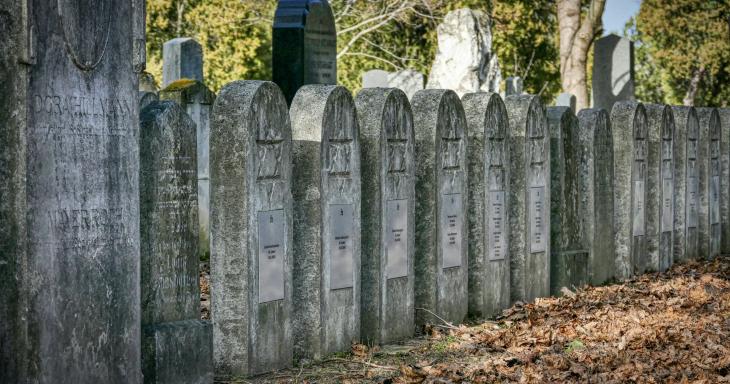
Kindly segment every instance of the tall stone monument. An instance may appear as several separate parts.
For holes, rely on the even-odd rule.
[[[509,246],[512,301],[530,301],[538,297],[546,297],[550,295],[550,234],[551,229],[550,214],[551,210],[550,187],[550,135],[545,110],[538,96],[532,95],[508,96],[505,101],[510,127],[510,148],[511,158],[509,178],[511,198],[509,204],[509,217],[510,229]]]
[[[273,80],[281,89],[284,94],[288,104],[291,104],[293,97],[301,86],[308,84],[337,84],[337,67],[336,63],[337,47],[336,28],[331,8],[327,0],[279,0],[275,15],[273,27]]]
[[[721,198],[720,194],[723,187],[721,183],[721,126],[719,113],[716,108],[697,108],[700,125],[700,137],[703,138],[700,142],[700,208],[699,214],[700,218],[699,231],[700,235],[699,242],[700,257],[711,259],[719,256],[721,240],[721,224],[720,220],[721,204]]]
[[[195,40],[189,37],[180,37],[168,41],[163,44],[163,78],[162,89],[166,88],[172,83],[180,79],[185,79],[203,81],[203,54],[201,45]]]
[[[469,301],[469,314],[478,317],[489,317],[497,315],[510,306],[509,232],[510,224],[508,215],[510,196],[509,182],[510,178],[509,125],[506,108],[500,96],[495,93],[480,92],[467,94],[463,98],[463,104],[467,121],[468,147],[469,198],[468,205],[469,239],[469,276],[468,281]]]
[[[197,250],[198,236],[195,124],[179,105],[171,101],[150,103],[140,114],[140,221],[141,243],[141,297],[143,334],[142,343],[143,374],[145,383],[213,383],[213,359],[212,328],[210,322],[200,320],[200,298]]]
[[[360,341],[361,214],[360,145],[358,122],[354,103],[348,89],[338,86],[308,85],[301,88],[293,100],[290,111],[293,134],[293,164],[296,169],[292,183],[292,191],[295,209],[294,220],[297,226],[294,236],[294,337],[296,358],[317,359],[329,354],[349,350],[351,343]]]
[[[453,91],[443,90],[424,90],[416,93],[412,101],[416,142],[416,223],[415,276],[416,324],[420,325],[440,322],[433,313],[449,322],[458,324],[466,318],[468,307],[468,223],[466,215],[468,211],[467,143],[466,120],[461,102]]]
[[[602,108],[611,111],[615,102],[634,100],[634,49],[633,42],[626,38],[612,34],[594,41],[594,60],[592,82],[593,108]]]
[[[721,193],[720,197],[721,201],[721,254],[730,254],[730,108],[718,108],[718,112],[720,117],[721,133],[720,147],[721,167]]]
[[[579,215],[589,253],[589,261],[588,265],[590,280],[593,285],[601,285],[615,277],[614,206],[614,182],[613,137],[608,113],[603,109],[583,109],[578,114],[579,123],[578,188],[580,200],[579,205]]]
[[[675,138],[676,142],[674,154],[676,195],[675,193],[674,232],[674,262],[696,259],[699,255],[699,236],[698,232],[700,196],[699,181],[699,166],[698,157],[700,133],[698,116],[694,107],[688,107],[674,106],[672,110],[675,122]]]
[[[411,108],[406,95],[400,90],[392,88],[362,89],[356,99],[362,149],[362,268],[361,330],[364,343],[385,343],[411,337],[414,330],[414,263],[415,233],[415,170],[414,153],[415,141]]]
[[[213,324],[214,362],[217,375],[247,376],[287,367],[292,364],[293,348],[293,295],[292,272],[293,258],[291,176],[291,131],[287,107],[282,93],[274,83],[260,81],[236,81],[224,86],[214,104],[211,125],[211,288],[212,294],[211,317]]]
[[[0,0],[0,6],[0,136],[0,297],[0,383],[141,384],[140,299],[138,96],[137,71],[143,70],[144,61],[133,49],[135,17],[139,15],[132,0],[66,1],[26,1]]]

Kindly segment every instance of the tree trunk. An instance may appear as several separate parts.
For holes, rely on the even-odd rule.
[[[683,100],[683,104],[686,106],[694,106],[695,102],[696,95],[699,89],[701,80],[704,76],[706,70],[704,64],[702,66],[693,70],[692,78],[690,80],[687,91]]]

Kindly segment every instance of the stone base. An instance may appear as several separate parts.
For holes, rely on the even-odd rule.
[[[555,296],[561,296],[561,287],[566,287],[572,290],[575,287],[580,287],[589,283],[589,256],[588,251],[581,250],[579,251],[570,251],[555,253],[551,254],[551,269],[550,282],[551,294]]]
[[[213,384],[212,324],[208,321],[196,320],[185,320],[174,322],[150,325],[143,328],[142,356],[143,362],[144,383],[197,384]]]

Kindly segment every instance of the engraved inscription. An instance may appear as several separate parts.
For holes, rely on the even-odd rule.
[[[305,33],[304,41],[306,61],[305,70],[305,84],[336,84],[336,41],[335,32],[328,29],[328,24],[315,21],[312,23],[308,23]]]
[[[386,208],[387,225],[386,244],[387,263],[386,274],[387,278],[394,278],[403,277],[408,275],[408,200],[404,199],[387,201]]]
[[[506,220],[505,191],[489,191],[489,204],[487,215],[487,234],[488,260],[493,261],[505,259],[507,250],[506,227]]]
[[[661,233],[673,231],[673,203],[674,199],[673,194],[673,179],[662,179],[662,198],[661,221]]]
[[[352,204],[331,204],[329,208],[330,240],[330,289],[335,289],[348,288],[353,287],[353,228],[354,224],[353,219],[353,214],[354,210]]]
[[[258,213],[258,303],[264,303],[284,299],[284,255],[286,244],[286,223],[284,210],[276,210],[272,211],[263,211]]]
[[[710,184],[710,224],[720,224],[720,176],[712,176]]]
[[[442,195],[441,213],[440,217],[442,261],[442,268],[460,267],[462,263],[462,225],[463,215],[461,194],[458,193],[454,194],[446,194]]]
[[[697,177],[688,177],[687,182],[687,190],[686,213],[687,218],[686,221],[686,226],[689,228],[696,228],[698,225],[699,188],[699,181]]]
[[[633,228],[632,232],[633,236],[641,236],[645,235],[645,208],[644,189],[645,185],[643,180],[635,180],[634,183],[633,208]]]
[[[545,186],[530,187],[529,217],[530,227],[530,252],[533,253],[545,252],[547,248],[547,236],[545,228]]]

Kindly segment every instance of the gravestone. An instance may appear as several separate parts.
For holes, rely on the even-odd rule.
[[[192,38],[185,37],[171,39],[163,44],[163,81],[162,88],[166,88],[175,81],[183,79],[203,81],[203,54],[201,45]]]
[[[294,261],[294,330],[295,358],[318,359],[335,352],[348,351],[352,343],[360,340],[361,213],[360,151],[359,130],[354,102],[348,90],[341,86],[308,85],[301,88],[293,100],[290,111],[293,135],[293,164],[296,169],[292,184],[295,212],[294,252],[297,256]]]
[[[467,143],[465,114],[459,98],[452,90],[424,90],[416,93],[412,101],[416,142],[416,216],[415,275],[416,325],[421,326],[427,323],[437,324],[441,322],[434,314],[451,323],[458,324],[464,320],[468,309],[468,223],[466,215],[468,211]]]
[[[138,93],[139,97],[139,109],[140,111],[146,107],[148,105],[154,102],[159,101],[159,97],[157,93],[153,92],[147,92],[141,91]]]
[[[718,112],[720,117],[721,133],[721,138],[720,142],[721,148],[721,187],[722,185],[720,198],[721,202],[721,251],[722,254],[730,254],[730,108],[718,108]]]
[[[595,41],[594,48],[594,59],[592,83],[593,104],[594,108],[602,108],[611,111],[615,102],[634,100],[634,43],[625,37],[620,37],[614,34],[610,34]]]
[[[509,231],[508,215],[510,195],[509,183],[510,163],[509,140],[509,123],[507,119],[507,112],[501,97],[495,93],[480,93],[466,94],[463,98],[463,104],[467,121],[468,147],[469,200],[468,205],[469,238],[468,253],[468,299],[470,315],[483,318],[495,316],[510,306]]]
[[[697,108],[700,125],[701,146],[700,151],[700,206],[699,245],[700,258],[712,259],[720,255],[721,233],[721,223],[720,219],[721,207],[721,197],[720,192],[723,187],[721,183],[721,125],[719,113],[716,108]]]
[[[288,104],[291,104],[293,97],[301,86],[308,84],[337,84],[337,65],[336,61],[337,45],[336,28],[331,8],[327,0],[279,0],[274,19],[272,39],[273,43],[272,70],[273,80],[281,89],[284,94]]]
[[[387,343],[412,337],[414,329],[414,271],[413,266],[415,222],[415,178],[413,116],[407,97],[401,90],[391,88],[363,89],[356,98],[362,148],[362,271],[361,330],[363,341],[372,344]]]
[[[572,112],[576,113],[576,99],[575,95],[568,93],[563,93],[559,94],[556,100],[556,106],[565,106],[569,107],[574,111]]]
[[[673,158],[675,144],[674,135],[675,129],[673,115],[670,106],[653,104],[645,104],[647,117],[648,139],[647,186],[646,221],[648,262],[647,267],[653,271],[666,271],[673,263],[674,250],[673,246],[675,194],[675,168]]]
[[[200,320],[200,298],[197,250],[198,235],[195,124],[177,103],[170,101],[154,101],[140,112],[140,208],[141,258],[141,297],[143,336],[142,341],[142,358],[145,383],[213,383],[213,359],[212,328],[210,322]]]
[[[614,184],[613,139],[608,112],[603,109],[583,109],[578,113],[579,125],[578,187],[580,199],[579,208],[579,215],[589,253],[589,260],[588,267],[591,284],[597,286],[605,283],[615,277],[614,204]]]
[[[614,155],[614,217],[616,249],[616,276],[621,279],[627,279],[636,274],[643,274],[648,263],[647,256],[646,205],[647,198],[648,152],[647,119],[644,106],[639,103],[628,101],[615,103],[611,113]]]
[[[217,375],[248,376],[291,366],[293,353],[292,298],[293,293],[292,274],[293,259],[291,177],[291,131],[287,107],[282,93],[274,83],[258,81],[236,81],[224,86],[215,102],[212,113],[210,150],[211,178],[211,288],[212,295],[211,316],[213,326],[214,364]]]
[[[139,84],[138,88],[140,92],[150,92],[157,93],[159,89],[157,85],[156,81],[153,75],[147,72],[141,72],[138,76],[139,80]]]
[[[363,73],[362,78],[362,88],[388,88],[389,86],[388,78],[389,74],[387,71],[377,69],[375,70],[370,70]]]
[[[132,0],[101,0],[92,2],[70,1],[0,1],[0,175],[0,320],[0,383],[141,384],[139,205],[138,87],[137,72],[142,64],[133,49],[135,13]]]
[[[510,127],[510,194],[509,217],[510,229],[509,246],[512,301],[531,301],[538,297],[546,297],[550,295],[550,214],[551,210],[550,189],[550,138],[545,110],[537,95],[516,95],[507,97],[505,101]]]
[[[410,101],[417,92],[424,89],[425,80],[423,74],[417,71],[409,69],[404,69],[389,74],[388,81],[390,87],[400,89],[405,93]]]
[[[675,139],[677,143],[674,148],[675,178],[676,191],[675,198],[674,240],[674,262],[696,259],[699,255],[699,236],[698,232],[700,196],[699,189],[699,165],[698,156],[700,137],[699,120],[695,108],[691,107],[673,106],[672,110],[675,122]]]
[[[180,104],[196,124],[197,150],[197,186],[198,208],[199,228],[198,233],[199,239],[197,252],[201,260],[208,260],[210,255],[210,129],[210,120],[211,112],[216,95],[200,81],[187,79],[182,79],[169,84],[159,95],[162,100],[172,100]]]
[[[523,81],[521,77],[508,77],[505,82],[506,84],[505,91],[505,95],[508,96],[515,95],[519,95],[523,93]]]
[[[551,222],[550,245],[550,283],[551,294],[559,296],[563,287],[571,288],[580,287],[589,282],[589,253],[586,247],[580,214],[579,173],[578,157],[579,153],[579,121],[569,107],[547,107],[547,115],[550,137],[550,218]]]

